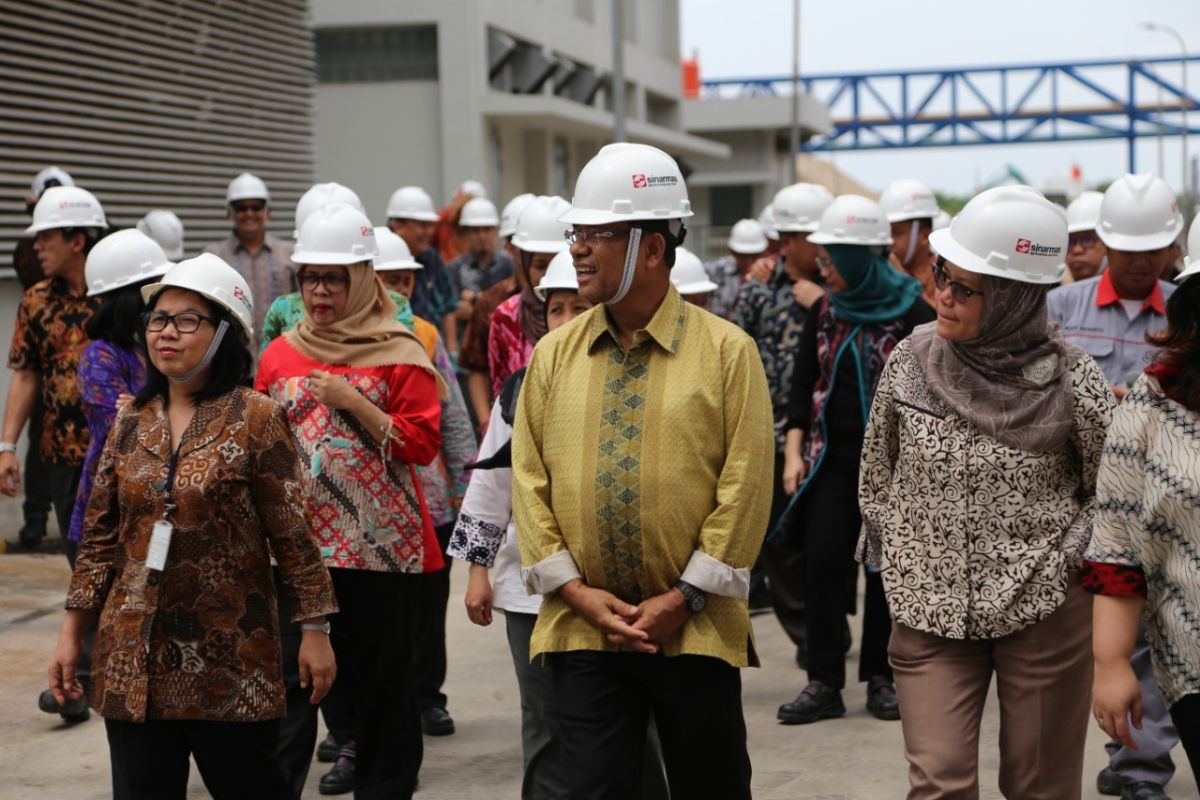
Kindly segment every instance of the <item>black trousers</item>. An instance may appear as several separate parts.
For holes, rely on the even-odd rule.
[[[1190,694],[1185,696],[1170,708],[1170,714],[1176,728],[1194,774],[1198,789],[1200,789],[1200,694]]]
[[[845,618],[855,607],[857,566],[854,555],[862,523],[858,502],[858,460],[827,458],[801,501],[797,517],[807,562],[805,594],[805,607],[808,649],[808,677],[840,690],[845,686]],[[881,576],[867,572],[862,636],[858,680],[865,681],[874,676],[893,677],[886,650],[892,628]]]
[[[751,765],[746,745],[746,728],[742,712],[740,672],[719,659],[690,655],[672,657],[624,652],[580,651],[554,654],[550,661],[553,674],[553,711],[561,739],[563,763],[573,800],[635,800],[642,796],[645,740],[650,713],[654,714],[672,798],[750,799]]]
[[[423,740],[411,675],[412,653],[412,626],[417,588],[413,575],[334,568],[330,571],[340,611],[330,618],[333,630],[332,642],[339,669],[339,681],[344,666],[350,668],[356,754],[354,797],[358,800],[390,800],[411,798],[423,758]]]
[[[447,697],[441,690],[446,678],[447,664],[446,635],[446,619],[450,588],[450,573],[451,559],[445,554],[455,522],[451,522],[436,528],[437,538],[447,565],[441,571],[412,576],[416,586],[416,609],[413,622],[413,679],[418,709],[423,712],[435,707],[446,708]]]
[[[114,800],[183,800],[187,794],[190,756],[194,758],[206,788],[215,800],[289,800],[292,796],[275,754],[278,724],[275,720],[259,722],[230,722],[155,720],[139,723],[105,719],[110,751]]]
[[[807,635],[805,611],[805,594],[806,562],[801,537],[778,536],[770,537],[791,497],[784,493],[782,486],[782,476],[784,461],[782,454],[777,454],[775,459],[774,486],[770,519],[760,558],[765,567],[773,607],[776,617],[791,641],[798,647],[805,642]]]
[[[25,491],[22,509],[25,523],[45,526],[51,505],[51,495],[48,476],[41,458],[39,445],[43,429],[43,405],[40,392],[36,396],[28,426],[28,447],[26,455],[23,482]]]
[[[317,718],[310,700],[312,688],[300,688],[299,678],[298,657],[302,634],[299,624],[291,621],[291,612],[279,569],[274,569],[278,606],[278,622],[280,631],[282,675],[285,687],[286,713],[279,725],[277,745],[277,756],[295,800],[300,800],[312,761],[317,735]],[[335,685],[342,681],[341,664]]]
[[[74,568],[79,543],[68,540],[67,535],[82,472],[82,467],[65,464],[43,462],[40,466],[64,544],[64,551],[71,568]],[[90,681],[90,668],[98,622],[92,624],[85,633],[81,655],[76,670],[76,676],[86,686]]]

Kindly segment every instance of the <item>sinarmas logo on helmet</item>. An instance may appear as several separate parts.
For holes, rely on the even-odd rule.
[[[678,176],[672,175],[663,175],[657,176],[638,173],[632,175],[632,180],[633,188],[644,188],[658,186],[673,186],[678,185],[679,180]]]
[[[1062,247],[1058,246],[1049,246],[1032,243],[1029,239],[1018,238],[1015,248],[1015,252],[1029,254],[1039,256],[1056,256],[1060,255],[1062,251]]]
[[[249,309],[251,305],[249,300],[242,288],[239,286],[235,286],[232,293],[235,298],[239,300]]]

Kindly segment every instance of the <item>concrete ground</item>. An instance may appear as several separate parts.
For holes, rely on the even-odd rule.
[[[57,553],[20,554],[12,549],[0,558],[0,673],[10,676],[0,686],[0,712],[5,722],[0,740],[0,800],[97,800],[111,796],[107,747],[102,722],[95,715],[89,722],[69,727],[37,710],[36,702],[62,619],[61,606],[69,576],[65,558]],[[791,646],[772,615],[754,618],[763,668],[744,671],[744,702],[754,774],[754,794],[762,800],[892,800],[904,796],[908,785],[899,723],[876,722],[864,710],[865,694],[859,685],[846,691],[847,717],[807,726],[785,727],[775,721],[775,709],[802,689],[803,675],[794,665]],[[466,572],[456,566],[448,625],[450,667],[446,689],[459,732],[452,736],[427,740],[418,796],[426,800],[519,797],[521,762],[517,690],[501,620],[484,629],[469,624],[462,606]],[[998,718],[993,697],[983,723],[981,798],[1001,798],[996,786]],[[1103,735],[1093,726],[1089,733],[1083,799],[1099,798],[1092,779],[1104,764]],[[1200,800],[1183,752],[1177,749],[1180,770],[1170,788],[1174,800]],[[13,531],[14,503],[0,503],[0,530]],[[318,797],[317,782],[326,766],[314,763],[305,796]],[[208,796],[194,769],[190,797]]]

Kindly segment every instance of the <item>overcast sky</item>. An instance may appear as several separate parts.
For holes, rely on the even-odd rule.
[[[1191,53],[1200,53],[1200,0],[1019,0],[951,2],[928,0],[801,0],[801,72],[817,74],[901,69],[1179,55],[1177,41],[1164,33],[1139,31],[1138,22],[1151,21],[1174,27],[1184,37]],[[1110,141],[840,153],[831,156],[839,168],[877,190],[895,177],[921,177],[936,190],[964,194],[1010,163],[1040,189],[1047,180],[1066,178],[1073,163],[1080,164],[1086,184],[1109,180],[1126,171],[1127,145],[1124,139]],[[681,0],[681,44],[685,57],[698,52],[702,79],[786,75],[791,71],[791,0]],[[1180,139],[1165,138],[1165,177],[1177,190],[1180,186]],[[1138,140],[1138,171],[1157,171],[1157,148],[1155,138]],[[1200,68],[1192,67],[1188,74],[1192,96],[1200,93]],[[1177,63],[1162,66],[1163,78],[1177,83],[1181,77]],[[1190,154],[1200,153],[1200,136],[1189,139]]]

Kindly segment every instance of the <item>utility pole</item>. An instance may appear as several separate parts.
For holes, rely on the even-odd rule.
[[[793,0],[792,92],[791,107],[789,157],[788,167],[789,185],[797,182],[799,177],[797,164],[800,148],[799,112],[800,94],[800,83],[799,79],[800,69],[800,0]]]
[[[1152,22],[1144,22],[1139,26],[1142,30],[1163,32],[1173,37],[1179,44],[1181,55],[1181,68],[1182,76],[1181,85],[1183,97],[1181,103],[1182,119],[1181,130],[1181,173],[1182,193],[1184,200],[1184,212],[1189,217],[1194,211],[1194,186],[1190,185],[1189,176],[1188,145],[1188,118],[1187,109],[1189,102],[1187,74],[1188,58],[1186,42],[1178,31],[1169,26]]]
[[[613,132],[613,142],[626,142],[626,115],[625,102],[626,98],[623,57],[623,0],[611,0],[612,16],[612,60],[613,58],[611,85],[613,115],[614,119]]]

